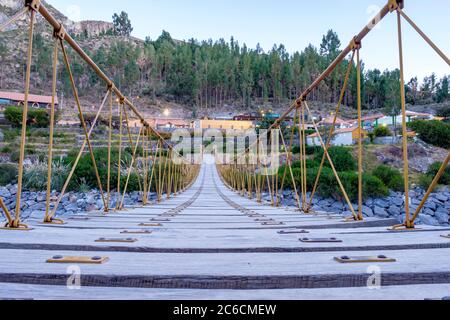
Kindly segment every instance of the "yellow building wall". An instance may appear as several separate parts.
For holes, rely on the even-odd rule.
[[[254,127],[252,121],[245,121],[225,120],[201,120],[201,128],[204,129],[209,129],[230,130],[246,130],[250,129]]]
[[[359,139],[359,134],[358,136],[359,130],[360,129],[356,129],[352,132],[352,136],[353,140],[355,140]],[[362,134],[361,134],[365,139],[368,135],[368,132],[364,130],[362,130]]]

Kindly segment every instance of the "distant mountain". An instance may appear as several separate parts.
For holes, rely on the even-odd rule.
[[[85,33],[89,36],[95,36],[113,29],[113,24],[109,22],[99,21],[85,21],[75,22],[71,20],[59,11],[45,1],[42,2],[46,7],[58,21],[61,21],[66,28],[68,32],[78,35]],[[11,17],[13,14],[21,9],[23,5],[23,1],[15,0],[0,0],[0,22],[4,22],[7,17]],[[21,28],[26,27],[28,23],[28,18],[25,16],[16,23],[7,29],[9,31]],[[39,25],[43,23],[43,18],[38,16],[37,21]]]

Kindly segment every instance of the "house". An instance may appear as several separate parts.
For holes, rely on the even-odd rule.
[[[381,126],[388,126],[401,125],[403,121],[403,115],[393,116],[388,116],[381,114],[376,115],[368,116],[362,118],[362,124],[363,128],[375,128]],[[411,122],[415,120],[432,120],[439,119],[428,113],[422,113],[407,111],[406,114],[406,121],[407,123]],[[348,121],[354,126],[357,126],[357,119]]]
[[[351,122],[344,120],[338,117],[337,117],[335,123],[334,120],[334,116],[330,116],[330,117],[325,118],[317,124],[320,126],[332,126],[334,122],[336,128],[349,128],[352,126]]]
[[[190,126],[190,122],[182,119],[153,119],[154,120],[153,122],[149,121],[150,125],[156,129],[159,130],[164,130],[183,129],[189,129],[191,125]]]
[[[165,118],[148,118],[150,119],[146,119],[147,123],[153,128],[157,130],[166,131],[170,131],[176,129],[189,129],[191,126],[189,121],[181,119]],[[138,127],[142,124],[140,120],[132,120],[130,121],[129,122],[129,126],[132,127]]]
[[[10,92],[0,91],[0,107],[15,105],[20,106],[24,104],[25,98],[25,94],[23,93]],[[51,108],[52,98],[53,97],[49,96],[37,95],[29,94],[28,99],[29,107],[36,108]],[[58,98],[55,96],[55,107],[57,108],[59,104]]]
[[[358,138],[359,128],[354,127],[352,128],[347,128],[339,129],[335,130],[331,144],[334,146],[349,146],[353,145],[357,142]],[[307,144],[310,146],[321,146],[320,140],[318,134],[317,133],[307,136]],[[362,134],[367,138],[367,131],[362,130]],[[327,141],[322,141],[325,143]]]
[[[228,130],[246,130],[250,129],[254,127],[253,121],[233,120],[217,120],[203,119],[201,120],[196,120],[194,123],[194,129],[200,129],[205,130],[209,129]]]
[[[374,128],[379,126],[382,125],[382,120],[380,120],[386,117],[386,116],[382,114],[376,114],[378,115],[374,115],[363,117],[361,118],[362,122],[362,127],[366,129]],[[353,127],[357,127],[358,125],[358,121],[357,119],[353,119],[348,121],[352,126]]]

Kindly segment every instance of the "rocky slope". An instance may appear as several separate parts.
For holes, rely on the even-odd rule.
[[[90,36],[96,36],[113,28],[113,24],[109,22],[99,21],[85,21],[75,22],[71,20],[45,1],[43,3],[56,19],[62,22],[66,28],[68,32],[79,35],[80,34],[86,33]],[[0,0],[0,22],[4,21],[22,8],[24,2],[19,0]],[[27,16],[24,16],[6,30],[10,31],[15,30],[28,26],[28,21]],[[42,17],[38,16],[37,23],[41,26],[44,22]]]

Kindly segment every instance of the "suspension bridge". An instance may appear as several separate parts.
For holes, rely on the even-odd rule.
[[[350,200],[328,152],[331,141],[323,139],[318,128],[314,125],[324,151],[322,165],[328,160],[352,216],[344,220],[340,212],[315,212],[311,205],[320,181],[320,171],[312,190],[308,190],[306,178],[305,117],[312,114],[307,101],[308,95],[350,55],[353,63],[356,58],[358,86],[358,116],[361,120],[361,59],[362,41],[375,25],[391,13],[397,14],[403,121],[406,121],[403,69],[402,22],[406,20],[449,66],[450,60],[423,32],[404,11],[404,3],[400,0],[389,0],[372,22],[356,35],[336,59],[286,111],[269,129],[278,129],[285,118],[292,114],[299,129],[301,172],[300,185],[296,185],[292,169],[292,155],[287,151],[295,139],[293,131],[289,137],[275,130],[285,151],[284,163],[288,168],[283,176],[264,174],[267,169],[261,161],[250,161],[263,147],[261,137],[226,164],[216,164],[215,156],[207,153],[195,154],[203,161],[195,161],[185,153],[180,153],[144,120],[137,107],[133,105],[57,21],[39,0],[26,0],[24,9],[0,26],[0,32],[21,17],[29,15],[27,66],[16,206],[12,213],[0,197],[0,205],[6,221],[0,232],[0,298],[15,299],[114,299],[118,298],[143,299],[248,299],[331,299],[408,299],[441,298],[450,294],[449,239],[450,228],[416,227],[415,222],[450,160],[450,152],[415,212],[410,211],[408,149],[406,127],[403,122],[403,136],[405,192],[405,220],[400,225],[398,220],[364,218],[362,212],[363,196],[362,135],[359,139],[358,202],[356,207]],[[85,138],[67,181],[56,200],[52,196],[49,182],[46,207],[41,219],[21,220],[21,200],[26,140],[28,100],[32,62],[34,22],[39,14],[54,28],[53,83],[48,160],[48,182],[52,177],[53,142],[58,56],[60,52],[68,73]],[[62,218],[55,215],[66,192],[81,156],[86,151],[90,154],[104,208],[102,212],[76,215]],[[105,83],[105,94],[98,110],[97,118],[89,128],[85,122],[68,53],[68,48],[80,56]],[[108,171],[106,181],[99,175],[90,137],[103,108],[109,108]],[[125,207],[124,200],[131,174],[138,171],[142,207]],[[286,179],[292,179],[296,195],[297,208],[282,208],[279,201]],[[119,181],[122,173],[120,152],[125,146],[133,149],[132,165],[127,169],[125,186]],[[112,117],[115,99],[121,120],[118,146],[112,145]],[[351,72],[348,67],[335,115],[336,122]],[[138,134],[132,135],[128,124],[131,117],[142,120]],[[113,165],[111,154],[113,146],[119,150],[119,162]],[[117,186],[112,185],[112,171],[117,165],[119,180]],[[113,206],[110,197],[113,192],[119,195],[119,201]],[[264,202],[263,193],[269,194],[270,202]],[[152,201],[148,195],[156,192],[156,200]]]

